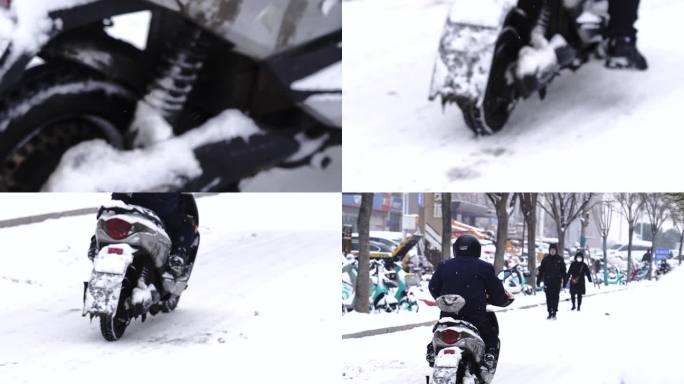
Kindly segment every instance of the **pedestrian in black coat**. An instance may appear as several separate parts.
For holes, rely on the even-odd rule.
[[[563,257],[558,254],[557,244],[551,244],[549,248],[549,253],[545,255],[538,269],[537,285],[539,286],[543,281],[546,296],[548,316],[547,319],[555,319],[557,314],[561,286],[567,285],[567,276],[565,263]]]
[[[575,256],[575,261],[572,262],[568,270],[568,276],[570,284],[570,290],[572,305],[571,311],[577,309],[579,312],[582,302],[582,296],[586,293],[585,282],[585,276],[591,283],[592,281],[589,267],[584,261],[584,255],[580,250]],[[577,297],[577,307],[575,305]]]

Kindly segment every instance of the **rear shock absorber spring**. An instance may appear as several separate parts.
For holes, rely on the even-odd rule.
[[[542,35],[540,36],[545,36],[548,30],[551,20],[552,12],[551,7],[550,0],[542,0],[542,6],[540,11],[540,15],[535,27],[535,33]]]
[[[169,43],[158,66],[158,75],[150,83],[144,101],[152,107],[159,111],[166,121],[173,124],[183,108],[207,57],[207,49],[208,45],[205,32],[188,22],[174,41]]]
[[[146,284],[151,284],[154,280],[153,272],[152,267],[150,262],[146,260],[141,267],[139,278],[139,280],[142,279],[142,281]]]

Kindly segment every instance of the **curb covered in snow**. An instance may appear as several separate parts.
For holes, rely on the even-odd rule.
[[[0,228],[5,228],[36,223],[51,219],[55,219],[67,217],[78,216],[96,213],[100,207],[91,207],[89,208],[83,208],[50,213],[34,215],[4,220],[0,220]],[[219,193],[194,193],[195,198],[199,198],[216,195]]]
[[[31,224],[47,220],[52,219],[90,214],[96,213],[98,209],[97,207],[93,207],[89,208],[85,208],[70,210],[66,211],[35,215],[4,220],[0,220],[0,228],[3,228]]]
[[[404,331],[419,327],[428,326],[433,326],[436,321],[429,321],[425,322],[415,323],[398,326],[387,327],[363,331],[342,335],[342,339],[350,339],[368,337]],[[540,303],[532,304],[511,308],[505,308],[494,310],[494,312],[506,312],[516,310],[528,309],[540,306],[546,305],[545,301]],[[621,291],[628,289],[626,287],[608,291],[596,292],[589,294],[583,296],[587,297]],[[560,300],[561,302],[570,300],[566,298]]]

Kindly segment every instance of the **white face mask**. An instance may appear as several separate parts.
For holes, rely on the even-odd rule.
[[[578,262],[581,262],[581,258],[577,257],[579,258],[576,258],[577,263]]]

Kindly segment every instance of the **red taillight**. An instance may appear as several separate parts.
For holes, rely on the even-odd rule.
[[[445,351],[444,349],[444,354],[455,354],[455,350],[451,349],[446,349]]]
[[[0,0],[0,7],[4,8],[9,9],[11,4],[11,0]]]
[[[123,254],[123,249],[119,248],[110,247],[109,249],[108,247],[108,253],[111,254],[119,254],[119,255]]]
[[[447,344],[454,344],[458,341],[460,336],[459,332],[449,329],[448,329],[441,332],[440,333],[441,339]]]
[[[106,221],[105,226],[106,232],[108,236],[115,240],[120,240],[125,239],[129,235],[131,228],[131,224],[123,220],[114,218]]]

